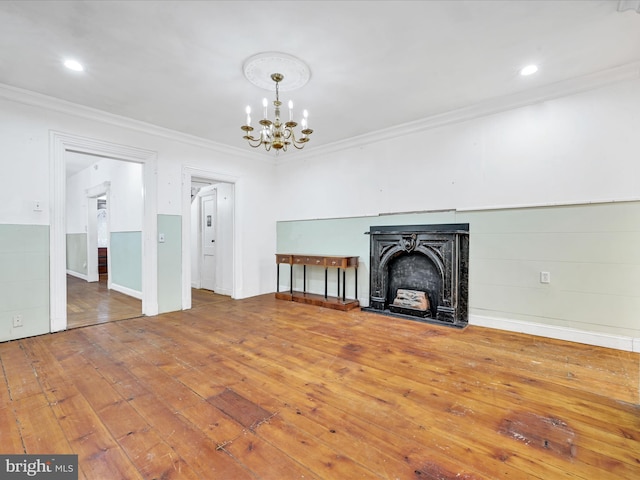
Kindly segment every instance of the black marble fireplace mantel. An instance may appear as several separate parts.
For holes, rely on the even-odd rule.
[[[428,225],[372,226],[369,231],[370,239],[370,305],[363,310],[462,328],[468,324],[468,290],[469,224],[434,224]],[[426,292],[430,305],[427,311],[420,312],[397,312],[392,305],[398,289],[409,289]]]

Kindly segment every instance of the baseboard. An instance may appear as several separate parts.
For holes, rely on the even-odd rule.
[[[131,289],[127,287],[122,286],[115,283],[111,283],[111,289],[129,296],[133,297],[137,299],[142,300],[142,292]]]
[[[573,342],[627,351],[640,352],[640,338],[638,338],[587,331],[565,327],[549,325],[523,321],[474,315],[469,315],[469,324],[479,326],[498,329]]]
[[[66,272],[67,274],[77,278],[81,279],[85,281],[88,281],[88,276],[85,274],[84,274],[70,270],[67,269]]]
[[[228,289],[217,289],[216,288],[215,293],[226,296],[232,296],[232,291]]]

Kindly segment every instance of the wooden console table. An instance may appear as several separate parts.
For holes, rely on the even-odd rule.
[[[276,298],[286,300],[326,307],[344,311],[350,310],[359,307],[359,302],[357,298],[357,278],[358,256],[350,256],[314,255],[292,254],[276,254],[277,272],[277,285]],[[324,267],[325,271],[324,284],[324,295],[308,293],[306,289],[306,266]],[[346,299],[346,268],[355,268],[355,299]],[[290,275],[289,282],[290,288],[288,292],[280,292],[280,264],[288,264],[290,268]],[[293,287],[293,265],[301,265],[303,269],[303,291],[295,291]],[[337,268],[337,293],[336,297],[328,295],[328,268]],[[341,288],[341,270],[342,272],[342,291]]]

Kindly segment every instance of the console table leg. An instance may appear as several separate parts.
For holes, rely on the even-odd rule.
[[[343,277],[342,284],[343,282],[342,293],[342,298],[344,303],[346,300],[346,270],[347,269],[343,270]]]
[[[328,293],[327,287],[328,281],[328,268],[325,267],[325,287],[324,298],[327,299]]]
[[[337,298],[340,298],[340,268],[337,268]]]
[[[306,293],[306,265],[303,265],[303,293]]]
[[[355,275],[355,298],[357,301],[358,297],[358,268],[357,265],[354,269]]]
[[[280,265],[279,263],[276,265],[277,269],[277,281],[276,292],[279,293],[279,287],[280,269]]]
[[[290,265],[290,294],[293,295],[293,265]]]

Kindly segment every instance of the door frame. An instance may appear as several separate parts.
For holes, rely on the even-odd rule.
[[[149,316],[158,315],[157,271],[157,245],[155,241],[157,237],[157,152],[52,130],[50,134],[50,253],[50,331],[55,332],[67,329],[66,247],[66,176],[65,151],[74,152],[139,163],[143,164],[143,203],[144,207],[142,233],[143,240],[142,251],[142,313]]]
[[[236,217],[237,213],[236,200],[240,184],[239,178],[199,167],[183,166],[182,173],[182,310],[191,309],[191,291],[192,285],[191,272],[191,186],[193,177],[217,183],[226,183],[231,184],[233,192],[232,236],[231,248],[232,264],[232,287],[231,298],[238,298],[239,288],[237,284],[239,267],[238,262],[238,246],[241,239],[241,232],[238,231]]]

